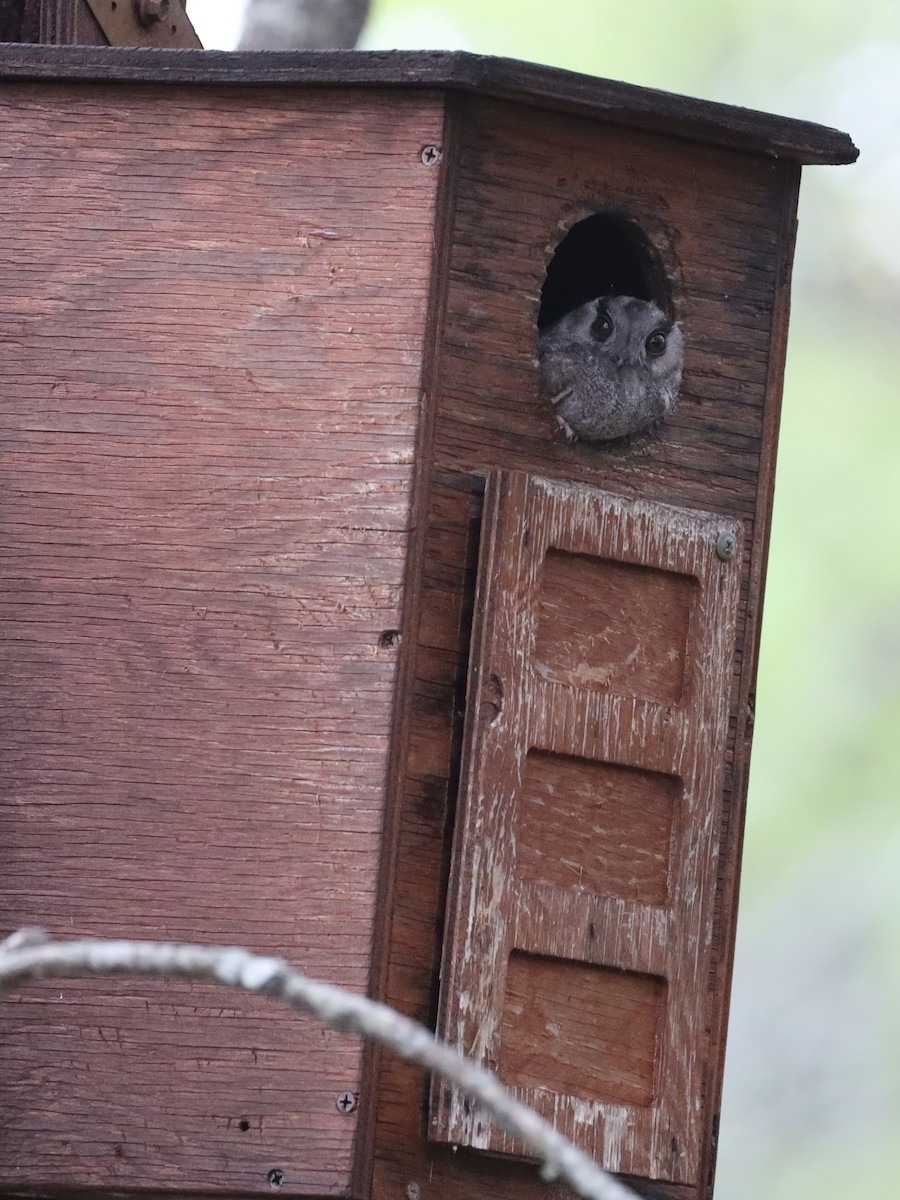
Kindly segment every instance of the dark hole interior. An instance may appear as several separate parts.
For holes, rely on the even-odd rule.
[[[656,253],[637,224],[629,219],[616,214],[600,213],[576,223],[561,241],[550,263],[542,291],[538,327],[542,329],[585,302],[601,295],[628,295],[654,302],[672,317],[670,294],[666,277]]]

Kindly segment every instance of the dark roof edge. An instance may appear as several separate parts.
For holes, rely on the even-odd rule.
[[[602,117],[621,125],[654,130],[693,140],[792,160],[802,164],[847,164],[856,160],[858,152],[848,134],[816,124],[515,60],[444,51],[273,51],[229,52],[199,50],[9,44],[0,44],[0,78],[10,79],[238,85],[368,86],[445,88]]]

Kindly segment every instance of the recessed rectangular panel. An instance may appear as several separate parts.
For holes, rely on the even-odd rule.
[[[580,1099],[644,1106],[652,1102],[656,1060],[665,994],[665,981],[660,978],[514,951],[509,958],[500,1041],[499,1075],[508,1086],[546,1089]]]
[[[673,825],[682,788],[677,776],[563,755],[532,750],[527,753],[517,819],[517,874],[521,880],[652,904],[663,903],[666,898]]]
[[[580,554],[569,553],[550,547],[544,560],[540,580],[537,638],[533,667],[543,679],[585,689],[596,689],[669,703],[678,702],[684,691],[692,606],[697,590],[697,581],[687,576],[643,566]]]

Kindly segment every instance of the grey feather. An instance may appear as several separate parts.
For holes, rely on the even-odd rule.
[[[597,298],[571,311],[540,334],[539,358],[543,391],[553,406],[557,420],[569,440],[604,441],[626,437],[649,428],[674,411],[681,381],[684,343],[680,327],[669,320],[654,303],[627,296],[609,296]]]

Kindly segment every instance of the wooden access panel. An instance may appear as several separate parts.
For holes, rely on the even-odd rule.
[[[486,499],[458,818],[453,856],[438,1032],[499,1074],[505,1083],[612,1171],[684,1183],[697,1183],[703,1132],[698,1123],[713,916],[720,801],[739,588],[739,521],[515,473],[493,476]],[[434,1082],[431,1137],[505,1153],[522,1150],[452,1089]]]

